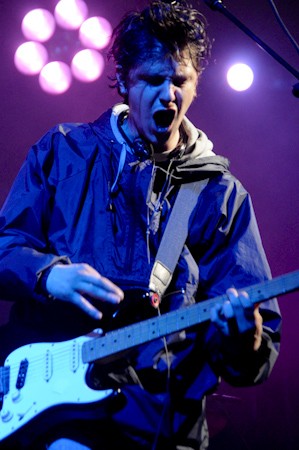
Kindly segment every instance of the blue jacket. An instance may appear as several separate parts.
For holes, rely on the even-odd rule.
[[[27,341],[62,340],[82,334],[103,325],[83,316],[76,308],[58,301],[49,303],[39,288],[39,277],[43,270],[59,260],[66,262],[85,262],[129,292],[128,297],[148,287],[150,273],[161,238],[180,185],[198,179],[208,179],[208,183],[199,198],[191,217],[189,234],[170,285],[161,304],[161,313],[223,294],[228,287],[242,288],[271,278],[269,268],[263,249],[250,197],[242,185],[229,171],[227,160],[213,153],[210,141],[186,119],[183,124],[187,141],[174,159],[154,164],[152,160],[139,161],[127,144],[116,132],[117,114],[110,109],[92,124],[62,124],[52,129],[31,148],[2,209],[0,220],[0,285],[2,298],[15,301],[11,320],[27,330]],[[261,350],[233,355],[223,353],[221,337],[216,329],[207,322],[168,338],[176,389],[184,396],[200,400],[205,393],[216,386],[220,375],[235,386],[259,383],[269,375],[278,354],[280,316],[276,300],[271,300],[261,304],[261,312],[264,317],[264,332]],[[129,357],[129,362],[135,369],[147,389],[159,390],[167,370],[162,339],[144,345]]]

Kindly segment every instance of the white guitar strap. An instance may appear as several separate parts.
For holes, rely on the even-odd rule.
[[[181,185],[167,224],[160,243],[153,268],[151,274],[149,284],[149,288],[152,294],[152,304],[157,307],[162,297],[170,283],[176,266],[186,240],[188,235],[189,225],[189,220],[192,212],[197,204],[199,196],[208,183],[207,179]]]

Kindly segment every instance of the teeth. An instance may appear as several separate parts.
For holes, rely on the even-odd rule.
[[[161,111],[157,111],[154,115],[154,118],[155,122],[158,127],[166,128],[172,123],[174,116],[174,111],[172,110],[159,110]]]

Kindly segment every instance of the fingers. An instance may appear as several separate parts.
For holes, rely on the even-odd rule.
[[[72,303],[79,307],[83,312],[92,318],[96,320],[100,320],[102,317],[102,312],[89,302],[85,297],[80,294],[76,292],[75,291],[73,295],[73,299]]]
[[[226,316],[224,315],[223,310],[223,305],[219,304],[216,304],[211,310],[210,312],[211,322],[213,322],[222,333],[226,335],[229,335],[229,329],[228,320]]]
[[[211,311],[211,320],[225,335],[232,335],[237,332],[244,333],[257,327],[256,321],[260,321],[261,317],[256,307],[257,313],[255,313],[255,309],[246,291],[242,291],[238,292],[235,288],[229,288],[226,293],[228,299],[222,305],[218,304]]]
[[[124,298],[124,294],[122,290],[116,285],[107,278],[100,275],[95,269],[90,266],[86,264],[74,264],[75,274],[75,282],[76,290],[83,293],[83,292],[95,298],[96,298],[112,302],[113,303],[118,303]]]
[[[254,313],[254,308],[250,299],[247,292],[241,290],[238,294],[237,289],[231,288],[226,291],[229,301],[225,303],[228,304],[232,310],[233,313],[231,317],[234,317],[238,327],[239,333],[244,333],[255,326]]]
[[[49,293],[58,299],[72,303],[79,307],[83,312],[96,319],[100,319],[102,315],[101,311],[94,305],[87,298],[117,304],[124,299],[124,294],[122,290],[108,279],[102,276],[93,268],[87,264],[73,264],[67,265],[57,264],[52,269],[46,281],[46,286]]]
[[[123,296],[114,292],[107,290],[106,285],[97,285],[96,283],[81,281],[76,285],[76,291],[82,294],[92,298],[96,300],[106,301],[112,303],[118,304],[122,300]]]

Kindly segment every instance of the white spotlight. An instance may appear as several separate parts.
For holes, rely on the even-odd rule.
[[[16,51],[14,57],[14,61],[15,65],[20,72],[26,75],[34,75],[39,73],[46,63],[48,59],[48,53],[46,49],[43,44],[37,42],[27,41],[19,46]]]
[[[237,91],[243,91],[248,89],[252,85],[254,78],[253,72],[251,68],[247,65],[243,63],[239,63],[234,65],[228,70],[227,75],[227,81],[231,88]]]
[[[65,29],[72,30],[78,29],[83,22],[86,18],[88,14],[88,8],[86,4],[83,0],[60,0],[56,5],[54,14],[57,22],[61,27]]]
[[[86,49],[77,53],[72,60],[71,67],[73,75],[79,80],[85,82],[90,82],[94,81],[100,77],[104,69],[104,59],[102,55],[95,50],[90,49]]]
[[[45,65],[41,71],[39,77],[39,82],[42,89],[46,92],[50,94],[61,94],[67,91],[71,84],[72,80],[72,76],[71,71],[69,67],[66,63],[58,61],[54,61]]]
[[[39,8],[30,11],[24,16],[21,27],[24,35],[27,39],[36,41],[45,42],[49,40],[53,36],[55,29],[55,21],[53,15],[46,9]]]

